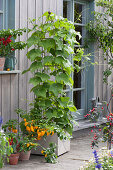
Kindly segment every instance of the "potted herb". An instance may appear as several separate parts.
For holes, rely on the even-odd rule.
[[[34,144],[34,139],[32,138],[30,139],[26,136],[22,137],[24,138],[20,138],[20,141],[18,145],[18,149],[20,153],[19,160],[23,161],[24,160],[29,160],[31,152],[32,147],[33,148],[36,149],[38,145],[36,142]]]
[[[22,35],[22,32],[27,30],[23,29],[14,30],[8,29],[8,30],[2,29],[4,30],[0,30],[0,71],[3,71],[4,67],[4,63],[5,65],[5,69],[7,70],[8,68],[8,71],[13,69],[13,68],[12,64],[13,66],[15,62],[14,59],[14,55],[13,58],[11,54],[14,54],[14,51],[18,49],[20,50],[25,48],[26,44],[24,42],[18,41],[20,42],[15,42],[15,40],[17,37],[18,36]],[[5,60],[6,58],[6,62]]]
[[[18,162],[19,157],[19,153],[17,151],[17,147],[19,140],[19,135],[16,133],[18,132],[17,129],[17,122],[18,124],[17,120],[8,120],[10,121],[6,122],[6,124],[1,127],[5,130],[4,131],[8,137],[9,144],[12,148],[13,152],[12,153],[9,157],[9,164],[14,165],[16,165]]]

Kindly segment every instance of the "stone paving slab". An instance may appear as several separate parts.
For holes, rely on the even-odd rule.
[[[19,164],[15,166],[13,165],[7,165],[1,170],[79,170],[80,166],[84,165],[84,161],[88,161],[93,155],[92,150],[90,146],[92,138],[93,137],[89,136],[90,129],[85,129],[87,130],[78,131],[74,133],[73,134],[74,138],[72,139],[71,140],[71,148],[70,152],[64,154],[59,157],[58,158],[58,163],[54,164],[50,164],[45,162],[44,157],[44,156],[31,155],[30,160],[28,161],[19,161]],[[105,144],[100,144],[99,148],[102,148],[100,147],[105,146]]]

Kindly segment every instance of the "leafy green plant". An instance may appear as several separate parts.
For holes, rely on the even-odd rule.
[[[68,86],[72,87],[73,81],[70,76],[73,70],[74,70],[70,61],[69,58],[70,57],[79,62],[82,59],[83,49],[78,49],[75,55],[74,50],[74,44],[79,44],[76,39],[76,36],[80,36],[78,37],[81,38],[80,33],[75,31],[73,23],[62,17],[59,17],[54,14],[50,12],[46,12],[43,16],[45,22],[38,25],[35,24],[34,20],[32,20],[33,27],[31,30],[32,33],[27,42],[27,45],[30,49],[27,54],[28,59],[32,62],[29,68],[22,73],[26,73],[29,70],[32,74],[32,78],[30,78],[29,83],[33,84],[33,88],[30,90],[35,94],[36,98],[32,104],[30,112],[28,114],[30,120],[34,120],[37,126],[50,128],[54,128],[59,137],[62,131],[64,134],[66,131],[70,134],[72,134],[73,128],[73,124],[74,120],[70,112],[76,112],[76,109],[70,101],[70,98],[66,96],[66,93],[64,93],[64,86]],[[76,63],[76,67],[79,68],[79,67]],[[62,134],[61,137],[63,139]]]
[[[41,151],[41,152],[45,157],[46,162],[49,163],[56,163],[57,161],[57,155],[55,153],[56,148],[56,144],[54,143],[50,143],[49,146],[49,148],[47,148]]]
[[[8,157],[6,156],[10,156],[10,155],[13,151],[12,147],[9,145],[8,137],[7,137],[3,131],[2,129],[1,131],[1,125],[3,121],[1,115],[0,118],[0,168],[2,168],[4,164],[6,157],[8,162]]]
[[[2,132],[0,130],[0,168],[2,168],[4,164],[5,158],[6,160],[6,157],[8,162],[8,157],[6,156],[10,156],[10,155],[13,151],[12,147],[9,145],[8,137]]]
[[[17,147],[17,149],[19,152],[24,151],[25,152],[31,150],[32,148],[36,149],[38,145],[38,143],[34,142],[36,140],[32,138],[33,139],[30,139],[26,136],[23,137],[21,137]]]
[[[3,125],[2,128],[7,136],[8,138],[9,143],[10,145],[13,149],[13,153],[16,153],[17,152],[16,148],[18,144],[19,140],[19,134],[16,133],[18,132],[17,129],[18,121],[15,119],[11,120],[7,121],[9,122],[5,122],[7,123]]]
[[[26,29],[17,29],[19,30],[9,29],[8,30],[2,29],[4,30],[0,30],[0,57],[9,57],[10,54],[14,52],[14,51],[18,49],[21,50],[25,48],[26,44],[26,43],[21,41],[17,42],[15,40],[17,37],[23,34],[23,32],[26,32]]]
[[[107,1],[105,0],[98,0],[96,3],[96,5],[102,7],[104,10],[104,12],[96,12],[94,13],[95,18],[94,22],[92,21],[88,24],[89,38],[89,43],[93,41],[95,42],[96,40],[98,43],[98,47],[102,49],[104,54],[103,55],[104,60],[107,60],[108,64],[108,67],[105,71],[104,69],[103,77],[104,75],[103,81],[107,83],[107,78],[112,74],[113,62],[113,29],[113,4],[112,0]]]

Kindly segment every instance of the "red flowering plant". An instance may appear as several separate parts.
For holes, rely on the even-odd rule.
[[[99,141],[100,138],[103,142],[107,142],[107,149],[111,149],[111,144],[113,144],[113,113],[109,113],[111,112],[109,106],[113,97],[113,95],[112,93],[108,103],[106,103],[107,107],[107,111],[108,115],[106,115],[107,120],[105,124],[102,126],[101,124],[101,129],[99,125],[97,127],[96,124],[92,130],[90,131],[95,134],[94,135],[93,139],[91,143],[91,147],[94,148],[95,145],[96,147]],[[98,134],[97,132],[98,130]],[[102,133],[99,133],[100,132]]]
[[[2,29],[4,30],[0,30],[0,57],[7,57],[8,55],[8,58],[10,54],[14,52],[14,51],[18,49],[21,50],[19,49],[24,49],[26,45],[26,43],[24,42],[18,41],[20,42],[15,42],[15,40],[17,37],[18,36],[23,35],[21,34],[27,30],[25,29],[17,29],[19,30],[9,29],[8,30]]]
[[[103,109],[103,107],[99,109],[98,110],[96,106],[94,109],[93,107],[93,109],[89,111],[89,113],[84,116],[86,120],[87,119],[88,119],[92,122],[97,122],[97,120],[98,120],[101,113]]]
[[[10,144],[13,149],[13,153],[16,153],[17,151],[17,149],[16,149],[18,145],[20,139],[18,138],[20,138],[18,133],[16,132],[18,132],[17,128],[18,124],[18,122],[15,118],[14,120],[10,120],[7,122],[6,123],[6,124],[2,126],[2,128],[7,136],[8,138],[9,144],[9,146]]]

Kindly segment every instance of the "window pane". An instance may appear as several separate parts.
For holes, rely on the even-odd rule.
[[[67,18],[67,2],[65,0],[63,3],[63,17],[66,18]]]
[[[81,109],[81,91],[74,91],[73,94],[73,103],[76,107],[77,109]]]
[[[80,4],[76,4],[75,2],[74,7],[74,22],[77,23],[82,23],[82,5]]]
[[[75,24],[75,31],[80,32],[81,36],[82,36],[82,28],[83,30],[82,26],[76,26]],[[81,46],[82,44],[82,38],[80,40],[77,34],[76,38],[78,43],[79,42]]]
[[[81,71],[78,72],[78,74],[75,68],[73,76],[74,86],[72,87],[77,88],[81,88]],[[81,63],[81,61],[79,64],[80,67]],[[76,62],[73,64],[78,64]]]
[[[0,30],[3,29],[3,14],[0,14]]]
[[[0,0],[0,10],[3,10],[3,0]],[[0,19],[0,21],[1,21],[1,20]]]

